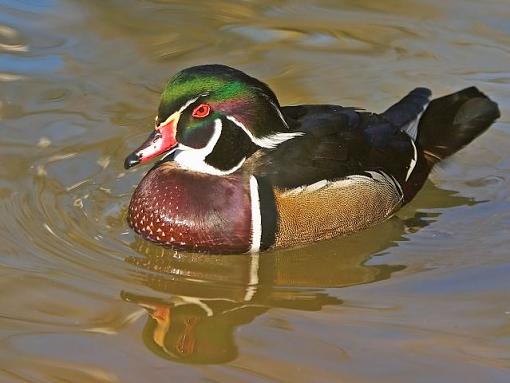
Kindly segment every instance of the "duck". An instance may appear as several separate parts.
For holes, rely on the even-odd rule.
[[[281,106],[273,90],[263,82],[235,68],[217,63],[186,68],[171,77],[162,93],[154,127],[147,139],[125,159],[124,167],[128,169],[160,157],[134,190],[127,212],[127,222],[136,233],[149,241],[178,250],[205,253],[253,253],[307,244],[356,232],[387,220],[400,208],[410,202],[423,185],[435,165],[458,151],[484,132],[500,115],[498,105],[475,87],[469,87],[455,93],[433,99],[430,89],[419,86],[382,113],[374,113],[355,107],[346,107],[332,104]]]

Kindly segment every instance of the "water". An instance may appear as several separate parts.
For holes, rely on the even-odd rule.
[[[162,381],[255,382],[373,382],[510,382],[510,376],[510,42],[510,10],[507,0],[473,1],[299,1],[189,2],[154,1],[1,0],[0,11],[0,382],[125,382]],[[333,102],[382,110],[417,85],[431,86],[437,96],[475,84],[499,103],[503,117],[485,134],[436,170],[417,198],[388,222],[353,236],[260,256],[209,256],[178,253],[143,242],[126,227],[125,214],[131,192],[148,167],[123,171],[123,159],[151,130],[164,80],[181,68],[202,63],[225,63],[243,70],[271,84],[283,104]]]

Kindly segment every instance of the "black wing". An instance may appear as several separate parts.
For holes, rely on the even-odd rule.
[[[382,171],[396,179],[403,186],[416,159],[416,148],[409,135],[404,130],[417,119],[429,100],[419,90],[415,90],[386,112],[380,115],[365,112],[352,108],[330,105],[307,105],[282,107],[282,112],[290,127],[296,131],[302,131],[304,135],[282,143],[275,149],[266,151],[259,160],[254,174],[267,177],[274,186],[285,188],[293,188],[314,183],[323,180],[332,180],[342,179],[352,175],[369,175],[374,171],[378,172]],[[418,97],[408,97],[418,91]],[[424,104],[417,108],[422,98]]]

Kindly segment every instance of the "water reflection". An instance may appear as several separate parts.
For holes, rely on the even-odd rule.
[[[402,230],[397,234],[372,242],[363,240],[367,233],[342,240],[339,247],[322,243],[304,249],[290,250],[284,253],[238,256],[218,256],[178,253],[161,250],[140,240],[133,245],[139,253],[147,253],[143,258],[129,258],[125,260],[149,270],[143,283],[159,293],[154,296],[145,296],[123,291],[120,296],[126,301],[134,303],[147,310],[147,320],[143,332],[143,340],[148,349],[164,358],[190,363],[225,363],[238,357],[234,334],[236,328],[249,323],[272,308],[282,308],[311,311],[318,311],[325,305],[341,305],[342,301],[321,289],[304,287],[347,286],[389,278],[392,272],[402,270],[403,266],[366,266],[367,257],[392,245],[403,234]],[[367,244],[361,252],[357,247],[363,242]]]
[[[220,2],[159,0],[68,0],[0,1],[0,236],[1,308],[0,381],[136,382],[177,380],[182,381],[414,381],[508,381],[509,292],[508,262],[510,166],[509,27],[508,1],[468,2],[345,0]],[[457,197],[428,183],[409,207],[399,211],[397,218],[357,236],[259,257],[212,257],[176,253],[136,240],[125,224],[125,211],[132,189],[147,169],[123,172],[122,159],[151,127],[161,88],[169,76],[182,68],[203,63],[224,63],[243,70],[270,84],[283,104],[335,102],[380,111],[417,85],[429,86],[437,96],[474,84],[498,101],[504,114],[499,123],[451,160],[444,173],[436,174],[435,183],[486,203],[468,207],[473,201]],[[225,366],[192,366],[233,361]],[[370,285],[346,289],[361,282]],[[407,270],[395,273],[403,263]]]
[[[165,358],[190,363],[224,363],[235,359],[238,354],[234,336],[237,327],[250,323],[257,317],[272,308],[283,308],[318,312],[324,305],[339,305],[343,301],[319,289],[301,288],[305,285],[322,286],[325,276],[328,284],[349,285],[387,278],[391,272],[403,269],[399,266],[363,266],[363,256],[348,256],[346,264],[333,254],[324,254],[312,262],[319,262],[322,267],[310,270],[310,255],[295,255],[294,263],[281,256],[270,255],[220,256],[174,254],[127,260],[159,273],[147,273],[144,283],[159,293],[154,296],[145,296],[123,291],[121,296],[125,301],[135,303],[147,310],[147,320],[143,332],[143,340],[148,349]],[[335,275],[324,275],[324,269],[336,270]],[[166,275],[161,271],[167,271],[171,273]]]
[[[274,308],[281,308],[308,311],[319,311],[326,305],[342,305],[342,299],[327,293],[326,287],[344,287],[388,279],[392,273],[405,269],[403,265],[371,265],[369,261],[374,254],[379,254],[403,240],[405,234],[425,226],[437,216],[433,211],[413,214],[408,218],[395,218],[379,226],[351,236],[332,241],[321,242],[310,246],[273,253],[245,255],[210,255],[181,253],[155,246],[138,238],[131,246],[144,257],[128,257],[125,261],[147,270],[142,283],[155,291],[153,296],[141,295],[123,290],[120,295],[124,301],[136,304],[148,311],[142,336],[146,347],[154,353],[164,358],[185,363],[224,363],[236,359],[238,352],[235,339],[235,328],[251,322],[257,317]],[[473,202],[466,198],[454,196],[447,191],[431,187],[428,197],[434,200],[434,194],[442,204],[455,205]]]

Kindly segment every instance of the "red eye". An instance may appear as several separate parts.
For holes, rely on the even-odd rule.
[[[209,115],[211,108],[208,104],[201,104],[195,108],[192,113],[192,116],[196,118],[203,118]]]

